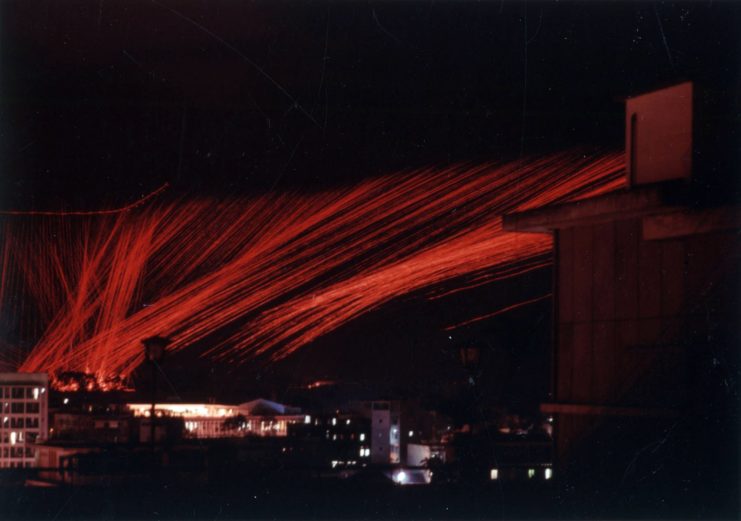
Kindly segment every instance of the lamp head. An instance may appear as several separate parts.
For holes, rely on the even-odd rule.
[[[171,342],[171,340],[167,338],[159,336],[152,336],[142,340],[145,350],[145,356],[148,361],[153,362],[159,362],[164,355],[166,348]]]

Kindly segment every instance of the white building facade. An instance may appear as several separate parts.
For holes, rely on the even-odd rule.
[[[401,457],[401,441],[400,409],[399,402],[389,401],[375,401],[371,403],[371,462],[375,464],[396,464],[400,463]]]
[[[0,373],[0,401],[2,408],[0,419],[0,468],[20,468],[37,466],[38,458],[36,443],[46,440],[48,433],[48,376],[44,373]]]

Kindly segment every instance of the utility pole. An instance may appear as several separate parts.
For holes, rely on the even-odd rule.
[[[145,356],[151,368],[151,398],[150,421],[150,443],[153,456],[155,448],[155,428],[157,392],[157,378],[158,364],[162,361],[167,347],[172,341],[162,336],[153,336],[141,340],[145,350]]]

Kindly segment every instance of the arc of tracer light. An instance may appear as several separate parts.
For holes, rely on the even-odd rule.
[[[66,221],[44,221],[45,231],[61,225],[66,233],[55,262],[38,261],[25,277],[45,282],[32,282],[37,294],[61,279],[64,290],[52,299],[64,301],[23,365],[24,370],[88,369],[101,375],[127,375],[141,360],[140,338],[157,333],[173,337],[172,349],[182,349],[224,330],[233,330],[214,345],[211,353],[242,360],[264,352],[282,357],[396,297],[475,274],[466,284],[483,284],[542,267],[551,240],[544,236],[503,233],[499,213],[588,196],[622,187],[622,155],[612,153],[595,159],[567,152],[527,162],[458,166],[437,170],[425,170],[372,179],[351,187],[305,196],[297,194],[269,194],[249,199],[176,201],[130,212],[88,217],[97,220],[73,232]],[[11,242],[29,240],[32,232],[3,241],[5,255]],[[1,296],[7,282],[16,282],[3,268]]]

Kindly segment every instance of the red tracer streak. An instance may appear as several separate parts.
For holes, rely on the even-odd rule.
[[[18,317],[20,335],[37,340],[20,367],[22,371],[86,371],[102,379],[128,375],[142,361],[141,339],[158,333],[172,338],[171,349],[180,350],[200,341],[210,343],[208,354],[242,361],[261,353],[280,358],[392,299],[424,288],[434,299],[456,290],[440,284],[460,280],[461,290],[544,266],[552,244],[548,235],[508,233],[501,228],[502,213],[586,197],[622,187],[623,154],[588,156],[572,151],[527,161],[467,165],[404,172],[363,181],[355,186],[313,194],[273,193],[250,198],[154,200],[126,211],[101,215],[6,216],[3,222],[0,301],[4,316]]]

